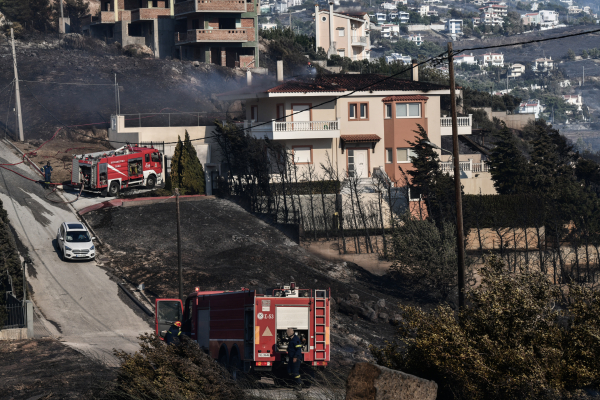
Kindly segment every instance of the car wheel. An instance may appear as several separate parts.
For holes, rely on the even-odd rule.
[[[119,183],[117,182],[112,182],[111,184],[108,192],[109,196],[113,197],[117,197],[119,193]]]
[[[156,177],[153,175],[149,175],[146,181],[146,187],[151,189],[155,187],[156,183]]]

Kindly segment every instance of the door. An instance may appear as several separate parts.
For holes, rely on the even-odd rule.
[[[156,299],[155,304],[155,326],[156,334],[163,340],[169,327],[176,321],[181,321],[183,313],[183,305],[180,299]]]
[[[311,105],[309,104],[297,104],[292,106],[292,112],[293,130],[310,130],[311,113],[310,109]]]
[[[368,177],[367,152],[369,150],[358,150],[348,149],[348,171],[349,175],[353,177],[364,178]]]

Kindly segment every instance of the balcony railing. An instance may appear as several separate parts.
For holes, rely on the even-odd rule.
[[[188,30],[187,33],[183,33],[175,32],[175,43],[190,42],[190,43],[197,42],[248,42],[248,34],[247,29],[198,29],[196,30]]]
[[[476,163],[471,160],[466,161],[459,161],[459,167],[461,171],[467,173],[467,177],[471,177],[470,174],[474,173],[489,172],[489,166],[487,163],[483,162]],[[440,162],[440,169],[444,172],[448,173],[453,174],[454,170],[454,165],[452,161],[446,162]]]
[[[457,119],[458,135],[466,135],[471,134],[472,124],[472,116],[471,114],[467,117],[458,117]],[[441,135],[452,135],[452,117],[441,117],[440,120],[441,131]]]
[[[247,4],[245,0],[197,0],[197,7],[198,11],[207,12],[247,12]]]
[[[255,137],[260,138],[266,137],[272,140],[305,139],[334,138],[339,138],[340,134],[339,125],[339,120],[327,121],[308,121],[282,122],[273,120],[269,122],[256,122],[248,121],[236,124],[240,128],[248,129],[248,132]]]
[[[352,46],[366,46],[367,44],[367,37],[365,36],[352,36],[351,40],[352,44]]]

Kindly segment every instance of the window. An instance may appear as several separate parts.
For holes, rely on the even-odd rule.
[[[344,37],[345,35],[345,29],[343,28],[339,29],[338,28],[338,33],[339,37]]]
[[[284,122],[285,120],[284,104],[280,103],[282,104],[277,104],[277,120],[280,122]]]
[[[151,158],[153,163],[154,162],[161,163],[161,154],[159,153],[152,153]]]
[[[252,107],[251,105],[251,117],[250,119],[255,122],[259,119],[257,117],[258,111],[258,107],[257,105],[253,105]]]
[[[368,103],[349,103],[349,120],[368,120],[369,116]]]
[[[416,118],[421,116],[421,103],[396,103],[396,118]]]
[[[421,198],[421,193],[420,188],[416,188],[416,187],[411,188],[409,187],[408,191],[408,195],[409,201],[419,201]]]
[[[412,148],[397,148],[397,162],[400,163],[410,163],[411,161],[410,156],[414,157],[417,155],[416,154]]]
[[[339,49],[338,51],[338,55],[343,58],[345,57],[345,49]]]
[[[293,147],[294,161],[295,164],[308,164],[312,163],[312,147],[308,146],[304,147]]]
[[[357,104],[350,104],[349,107],[349,119],[356,119],[357,117]]]
[[[385,118],[390,119],[388,118],[392,118],[392,104],[385,104]]]
[[[391,163],[393,162],[392,157],[392,150],[391,148],[387,148],[386,151],[386,163]]]
[[[325,16],[323,16],[322,19],[323,22],[326,22],[327,21],[327,17]]]

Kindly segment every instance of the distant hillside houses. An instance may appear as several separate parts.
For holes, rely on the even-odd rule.
[[[472,52],[471,54],[461,54],[453,58],[455,64],[477,65],[477,61],[474,56]]]
[[[418,46],[421,46],[423,43],[423,39],[421,35],[422,34],[412,34],[410,35],[406,35],[400,36],[404,39],[413,42]]]
[[[554,59],[553,61],[551,57],[547,58],[539,58],[535,60],[534,65],[532,69],[537,72],[546,72],[554,69],[555,68],[555,64]]]
[[[525,69],[526,69],[525,65],[518,63],[516,63],[510,66],[510,70],[509,77],[511,78],[515,78],[519,77],[525,73]]]
[[[409,56],[396,53],[393,53],[388,56],[385,57],[386,63],[389,64],[397,63],[401,62],[405,64],[411,64],[413,58]]]
[[[486,53],[482,55],[477,56],[478,61],[480,61],[481,65],[488,66],[504,67],[504,55],[501,53],[493,53],[489,52],[491,53]]]
[[[522,102],[519,106],[519,113],[521,114],[526,113],[535,114],[535,118],[538,119],[540,115],[544,110],[544,108],[541,103],[540,100],[536,99],[530,99],[525,102]]]
[[[582,97],[579,93],[579,95],[564,95],[562,96],[566,103],[569,104],[577,106],[577,111],[582,111],[583,101],[582,102]]]

